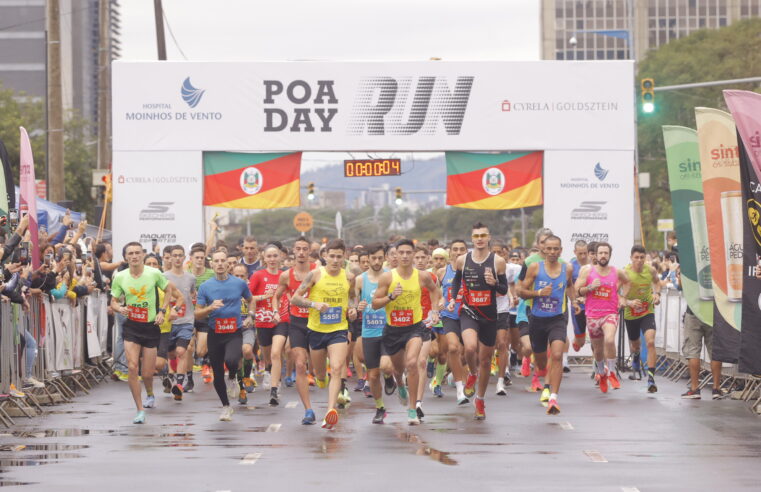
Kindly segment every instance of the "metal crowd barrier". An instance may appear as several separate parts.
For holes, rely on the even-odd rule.
[[[25,416],[29,418],[43,413],[43,406],[72,401],[78,390],[88,394],[94,384],[107,381],[111,372],[109,365],[110,355],[107,351],[108,323],[107,312],[107,295],[96,291],[90,295],[79,299],[75,307],[69,299],[51,300],[46,296],[31,296],[29,311],[23,309],[21,305],[0,301],[0,423],[8,427],[14,423],[12,416]],[[44,383],[44,387],[22,386],[26,375],[27,356],[25,332],[29,332],[37,347],[37,355],[31,370],[31,376]]]

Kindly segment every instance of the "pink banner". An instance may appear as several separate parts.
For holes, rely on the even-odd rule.
[[[40,267],[37,215],[36,201],[37,197],[33,157],[30,141],[26,130],[20,126],[20,211],[22,215],[26,213],[29,215],[29,228],[31,236],[31,248],[32,265],[35,270]]]
[[[744,144],[749,156],[758,181],[761,182],[761,94],[748,91],[730,90],[725,90],[724,93],[725,100],[735,121],[738,132]]]

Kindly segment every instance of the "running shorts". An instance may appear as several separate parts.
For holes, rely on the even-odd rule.
[[[476,319],[472,318],[470,314],[463,310],[460,320],[461,331],[463,332],[469,329],[476,330],[479,342],[488,347],[492,347],[496,344],[497,320]]]
[[[421,322],[412,325],[399,327],[395,326],[385,325],[383,330],[382,341],[387,354],[391,356],[406,348],[408,341],[415,337],[423,339],[424,333],[427,330]]]
[[[644,333],[649,330],[656,330],[655,317],[653,313],[649,313],[644,316],[636,319],[628,320],[624,320],[628,337],[630,341],[635,341],[640,339],[640,333]]]

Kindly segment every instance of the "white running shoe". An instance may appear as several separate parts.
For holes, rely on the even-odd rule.
[[[44,388],[45,384],[32,376],[26,377],[23,382],[25,386],[31,386],[37,388]]]
[[[271,373],[267,371],[265,371],[263,375],[262,382],[263,389],[268,390],[271,388]]]
[[[500,379],[497,379],[496,390],[496,395],[502,396],[506,396],[508,394],[507,393],[504,386],[504,381],[502,378],[498,378]]]
[[[227,382],[226,382],[228,398],[233,399],[238,397],[239,393],[239,386],[236,378],[232,379],[227,379]]]
[[[228,422],[232,420],[232,416],[234,412],[233,408],[232,407],[228,405],[229,406],[224,406],[219,418],[220,421],[224,421]]]

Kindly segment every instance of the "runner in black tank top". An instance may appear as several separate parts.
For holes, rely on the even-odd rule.
[[[495,256],[493,252],[481,263],[474,262],[471,252],[466,254],[464,267],[462,272],[463,280],[463,309],[471,318],[481,321],[488,321],[496,323],[497,318],[497,307],[496,302],[497,286],[486,283],[485,274],[486,269],[495,272]],[[494,346],[495,340],[488,337],[482,337],[479,331],[479,341],[485,345]],[[494,337],[496,338],[496,324],[495,325]]]

